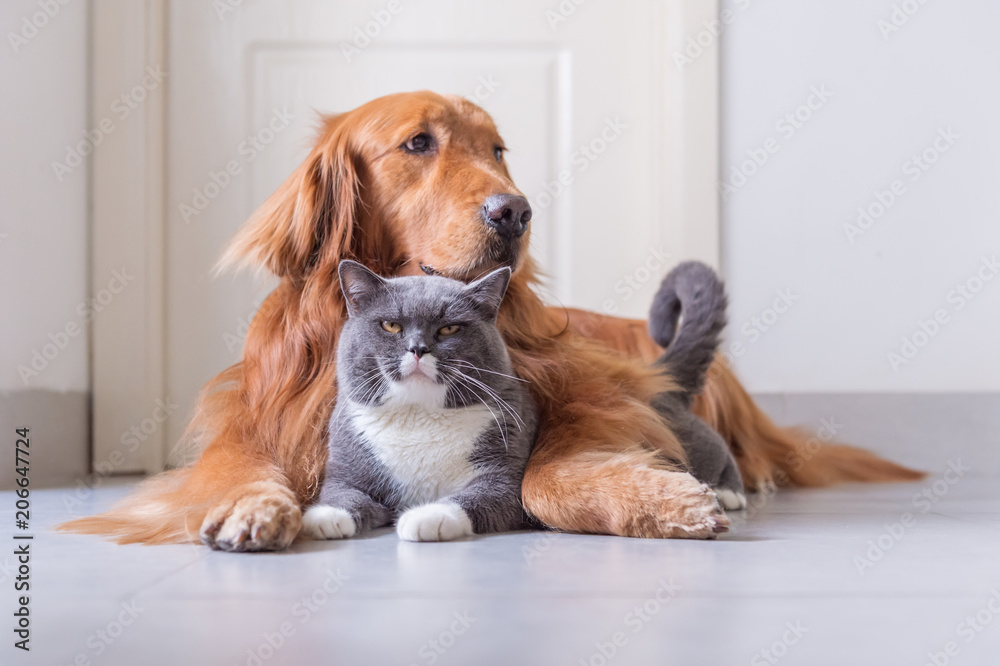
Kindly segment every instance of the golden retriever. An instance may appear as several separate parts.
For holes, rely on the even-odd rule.
[[[307,158],[249,220],[223,256],[223,265],[264,268],[281,278],[248,328],[243,360],[208,383],[188,433],[205,445],[195,465],[155,476],[111,512],[66,523],[64,530],[110,535],[122,542],[160,543],[199,540],[212,547],[236,552],[287,548],[300,530],[302,509],[316,498],[326,457],[325,428],[336,393],[334,353],[346,312],[336,276],[341,259],[354,259],[385,275],[434,273],[465,280],[504,264],[515,272],[498,320],[518,374],[529,382],[541,411],[541,424],[523,484],[524,507],[544,524],[561,530],[639,537],[710,538],[729,524],[710,491],[683,470],[684,455],[668,424],[650,407],[650,399],[670,382],[646,363],[660,353],[641,324],[580,311],[548,308],[535,291],[537,267],[527,253],[531,211],[509,174],[504,157],[505,144],[488,114],[462,98],[422,92],[390,95],[325,120],[318,142]],[[910,480],[921,475],[850,446],[810,446],[800,434],[777,428],[754,404],[724,363],[717,359],[696,411],[731,444],[749,489],[775,484],[821,485],[843,480]]]

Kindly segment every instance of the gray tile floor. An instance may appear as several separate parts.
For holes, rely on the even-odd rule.
[[[284,554],[231,555],[195,546],[118,546],[96,538],[55,534],[46,528],[66,517],[71,489],[33,492],[32,651],[28,656],[13,649],[9,627],[0,654],[2,664],[365,665],[440,665],[533,664],[557,666],[740,664],[961,665],[1000,664],[1000,496],[998,479],[964,475],[949,485],[941,471],[925,482],[900,486],[848,486],[816,491],[790,491],[758,500],[728,535],[715,542],[660,541],[543,533],[504,534],[445,544],[401,543],[391,531],[342,542],[302,542]],[[80,515],[103,509],[129,489],[121,483],[100,489],[73,511]],[[15,563],[6,544],[0,554],[3,607],[13,612]],[[10,545],[14,496],[0,492],[2,539]]]

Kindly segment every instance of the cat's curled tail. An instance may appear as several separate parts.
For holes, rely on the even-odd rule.
[[[676,266],[664,279],[651,307],[648,324],[651,338],[667,350],[657,362],[667,368],[679,390],[679,395],[689,403],[703,389],[708,369],[715,356],[722,330],[726,323],[727,298],[723,284],[712,268],[700,262],[690,261]]]
[[[822,444],[799,431],[778,427],[757,407],[730,371],[720,373],[695,406],[710,425],[721,434],[736,457],[749,487],[759,488],[776,485],[824,486],[847,481],[887,482],[920,480],[926,473],[904,467],[861,449],[832,442]],[[650,336],[666,350],[656,362],[668,371],[679,388],[673,395],[689,403],[702,391],[725,323],[726,296],[723,284],[712,268],[698,262],[687,262],[679,265],[667,275],[654,299],[648,324]]]

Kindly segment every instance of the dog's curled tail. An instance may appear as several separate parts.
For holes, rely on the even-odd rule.
[[[667,350],[657,362],[666,367],[674,381],[688,400],[702,391],[708,368],[714,359],[721,332],[725,325],[727,300],[723,284],[712,268],[700,262],[690,261],[676,266],[664,279],[651,307],[648,325],[651,338]]]

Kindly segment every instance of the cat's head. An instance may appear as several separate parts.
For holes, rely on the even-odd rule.
[[[359,263],[344,260],[340,265],[339,274],[349,316],[341,332],[337,356],[339,393],[353,402],[374,405],[390,402],[420,404],[435,408],[473,404],[495,387],[499,378],[511,374],[509,356],[496,325],[497,314],[512,273],[506,266],[468,284],[439,276],[382,278]]]

